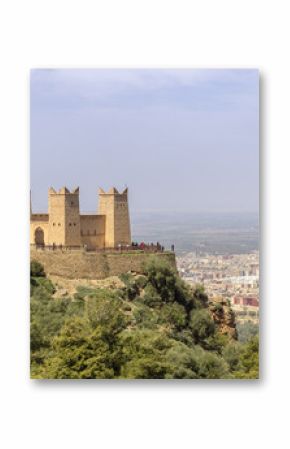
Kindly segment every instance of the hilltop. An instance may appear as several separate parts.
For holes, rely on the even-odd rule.
[[[118,378],[198,379],[211,378],[258,378],[258,343],[256,338],[244,344],[238,343],[234,315],[228,303],[209,303],[206,293],[201,286],[192,289],[180,279],[175,269],[165,260],[153,256],[147,259],[142,273],[128,272],[102,280],[68,280],[64,278],[47,277],[41,264],[33,260],[31,266],[31,378],[75,378]]]

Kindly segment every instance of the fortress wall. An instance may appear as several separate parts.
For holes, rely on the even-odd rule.
[[[87,245],[88,250],[98,248],[104,248],[105,244],[105,216],[99,215],[80,215],[81,235],[81,245]]]
[[[93,235],[94,233],[99,234],[104,234],[105,232],[105,218],[107,218],[103,215],[80,215],[81,229],[81,233],[82,231],[83,235],[89,235],[87,234]]]
[[[130,220],[128,202],[128,191],[127,187],[121,194],[113,186],[107,193],[99,188],[99,203],[98,214],[90,215],[80,215],[79,208],[79,188],[71,190],[63,187],[57,191],[51,187],[49,190],[48,201],[48,214],[31,214],[31,244],[80,248],[85,244],[89,250],[100,248],[113,248],[122,245],[130,245],[131,241]],[[39,223],[44,225],[38,230],[36,240],[35,237],[35,231]]]
[[[39,221],[44,222],[48,222],[49,218],[49,216],[46,212],[45,214],[39,213],[40,214],[35,213],[37,214],[31,214],[31,222]]]
[[[65,216],[65,239],[64,243],[68,246],[80,246],[81,242],[80,235],[80,223],[79,200],[79,193],[78,188],[75,193],[65,193],[65,199],[64,210],[63,212]]]
[[[115,196],[115,233],[114,237],[115,241],[115,245],[120,243],[123,244],[131,244],[131,237],[130,226],[129,213],[127,197],[127,192],[122,194]]]
[[[115,247],[114,231],[115,227],[114,204],[114,193],[111,194],[99,193],[99,199],[98,214],[106,216],[105,239],[105,247]]]
[[[39,228],[43,231],[44,237],[44,244],[47,245],[48,243],[48,221],[46,221],[41,217],[40,221],[35,218],[31,221],[30,230],[30,242],[31,244],[35,244],[35,232],[37,228]]]
[[[82,235],[81,238],[81,244],[83,248],[84,246],[85,245],[86,245],[88,250],[91,250],[100,249],[104,248],[105,236],[104,234],[99,234],[94,235]]]
[[[125,253],[121,254],[117,253],[91,253],[78,250],[72,251],[64,251],[58,250],[52,251],[44,250],[37,250],[33,249],[31,252],[31,260],[37,260],[43,265],[47,275],[55,275],[70,279],[103,279],[109,276],[117,275],[129,271],[134,271],[139,273],[143,273],[143,265],[152,254],[140,253]],[[157,253],[153,256],[167,260],[173,268],[176,268],[175,253]]]
[[[49,217],[48,238],[48,244],[50,245],[57,244],[55,245],[65,244],[65,212],[64,214],[65,206],[65,194],[58,194],[50,189],[49,193],[48,208]]]

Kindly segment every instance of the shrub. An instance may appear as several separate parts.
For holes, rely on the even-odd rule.
[[[183,329],[186,325],[186,313],[184,307],[179,304],[176,302],[172,303],[174,304],[166,304],[161,308],[159,322],[165,324],[172,326],[177,330],[179,330]]]
[[[259,333],[259,325],[249,321],[242,323],[237,323],[238,340],[243,343],[246,342]]]
[[[46,276],[44,271],[44,267],[38,261],[32,260],[30,263],[30,276],[33,277],[44,277]]]
[[[208,337],[212,336],[215,332],[215,325],[213,320],[208,311],[203,309],[199,310],[192,310],[189,326],[192,332],[195,343],[201,343],[205,341]]]
[[[150,307],[155,308],[160,308],[162,305],[162,299],[161,297],[156,290],[151,284],[147,284],[144,290],[144,294],[143,299],[144,304]]]
[[[204,287],[203,285],[197,285],[194,290],[193,293],[193,297],[195,301],[195,302],[199,307],[203,307],[204,308],[208,306],[208,297],[205,292]]]
[[[153,310],[149,307],[144,304],[140,303],[139,302],[135,308],[134,308],[133,312],[133,316],[135,323],[136,324],[138,328],[143,329],[145,328],[150,329],[156,328],[157,320],[157,318]]]

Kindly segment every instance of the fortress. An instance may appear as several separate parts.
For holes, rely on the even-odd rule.
[[[49,189],[48,196],[48,213],[32,213],[32,208],[30,215],[30,244],[34,247],[61,247],[73,249],[82,248],[89,250],[93,250],[105,248],[115,248],[121,245],[131,245],[131,238],[130,223],[128,203],[128,190],[127,188],[120,194],[114,186],[106,193],[100,187],[99,193],[98,213],[94,214],[80,214],[79,199],[79,187],[71,191],[65,187],[57,191],[52,188]]]
[[[157,246],[150,247],[149,251],[135,246],[131,246],[131,236],[127,188],[120,194],[115,187],[106,192],[99,188],[98,214],[80,214],[79,199],[79,188],[70,190],[64,187],[57,191],[53,188],[49,188],[48,203],[48,213],[32,213],[32,207],[30,213],[30,232],[31,260],[35,260],[43,264],[46,274],[71,279],[103,279],[109,276],[116,276],[129,271],[143,273],[144,265],[153,252],[156,257],[166,260],[175,270],[176,268],[174,252],[161,251]]]

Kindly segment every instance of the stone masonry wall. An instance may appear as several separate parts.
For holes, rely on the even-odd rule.
[[[81,242],[82,246],[87,244],[87,248],[90,250],[97,248],[104,248],[105,244],[105,225],[106,219],[105,215],[80,215],[81,233]]]
[[[35,218],[32,222],[31,220],[30,229],[30,240],[31,244],[35,244],[35,233],[37,229],[41,229],[43,231],[44,237],[44,244],[47,245],[48,245],[48,220],[46,221],[42,220],[38,220]]]
[[[115,221],[114,208],[114,193],[110,194],[106,194],[99,191],[99,199],[98,214],[106,216],[105,239],[105,247],[115,247],[114,236]]]
[[[115,221],[114,226],[114,243],[116,247],[119,244],[131,244],[131,239],[130,224],[128,204],[127,195],[127,189],[124,194],[115,195],[114,208]]]
[[[104,253],[86,252],[78,250],[70,251],[65,251],[57,250],[53,251],[43,250],[37,250],[33,249],[31,252],[31,260],[36,260],[43,265],[47,275],[55,275],[70,279],[103,279],[109,276],[118,275],[125,272],[132,271],[142,273],[143,269],[143,265],[151,255],[143,253]],[[176,269],[175,254],[168,252],[154,254],[154,256],[168,261],[172,267]]]

